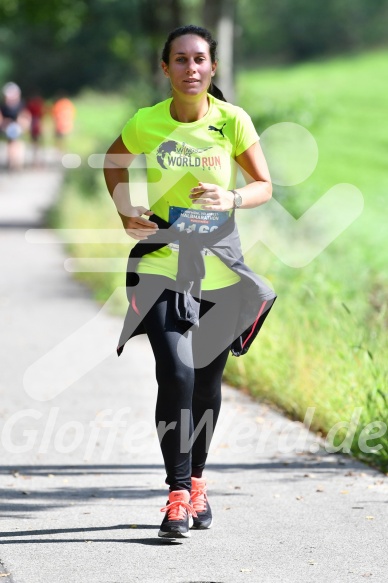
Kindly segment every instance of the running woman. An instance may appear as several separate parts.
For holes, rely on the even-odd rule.
[[[140,109],[127,123],[106,154],[104,172],[108,190],[114,201],[126,232],[138,242],[130,253],[127,275],[127,294],[130,303],[118,347],[119,355],[130,336],[143,332],[148,335],[155,358],[158,389],[155,418],[169,486],[167,505],[161,509],[165,514],[158,535],[167,538],[188,537],[190,528],[209,529],[213,520],[203,473],[210,443],[221,406],[221,380],[229,351],[238,356],[245,353],[258,332],[276,297],[275,293],[244,264],[235,219],[236,209],[249,209],[267,202],[272,194],[270,176],[259,142],[259,137],[248,114],[242,109],[226,102],[221,92],[212,81],[217,69],[216,42],[205,28],[189,25],[170,32],[163,50],[161,66],[171,85],[172,97],[153,106]],[[128,192],[129,176],[128,168],[141,153],[146,155],[149,208],[133,205]],[[246,180],[246,186],[235,189],[237,165],[241,168]]]

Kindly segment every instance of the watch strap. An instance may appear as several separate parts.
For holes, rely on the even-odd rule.
[[[236,190],[232,189],[231,189],[231,191],[233,194],[234,195],[233,208],[234,209],[238,208],[236,204],[236,199],[237,195],[241,200],[241,196]]]

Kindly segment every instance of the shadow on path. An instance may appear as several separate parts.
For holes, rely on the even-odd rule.
[[[343,455],[332,453],[312,454],[303,452],[299,455],[287,457],[283,455],[276,457],[271,461],[248,463],[208,463],[205,468],[209,471],[226,472],[246,470],[261,470],[282,471],[308,468],[318,470],[336,470],[338,465],[346,466],[346,468],[360,470],[365,467],[362,463],[354,458],[346,455],[346,462]],[[164,464],[111,464],[65,465],[16,465],[0,465],[0,474],[20,474],[28,476],[44,476],[48,474],[57,474],[62,476],[116,474],[145,474],[152,470],[164,471]],[[378,470],[373,468],[372,471],[379,475]]]
[[[140,538],[138,537],[128,538],[34,538],[22,539],[21,537],[44,536],[71,533],[81,533],[85,534],[104,531],[133,531],[150,530],[157,531],[159,528],[159,524],[132,524],[127,524],[96,527],[72,528],[34,530],[7,532],[0,533],[0,545],[39,544],[86,543],[134,543],[142,545],[149,545],[153,546],[169,544],[181,544],[183,541],[177,541],[173,539],[165,540],[158,537],[152,538]],[[6,537],[12,540],[2,540]]]

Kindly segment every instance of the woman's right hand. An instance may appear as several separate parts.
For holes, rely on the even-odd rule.
[[[123,226],[127,234],[131,237],[138,240],[143,240],[148,238],[148,236],[155,234],[158,230],[156,223],[142,217],[142,215],[152,216],[154,213],[142,206],[135,206],[129,211],[128,215],[119,214],[123,224]]]

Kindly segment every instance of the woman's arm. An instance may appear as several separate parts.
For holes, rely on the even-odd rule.
[[[236,158],[236,162],[238,163],[247,185],[240,188],[236,191],[241,195],[243,203],[240,208],[254,208],[268,201],[272,196],[272,184],[268,168],[260,143],[258,141]]]
[[[142,218],[142,215],[152,216],[153,212],[141,206],[132,206],[129,191],[129,175],[128,168],[136,156],[128,151],[123,142],[120,135],[109,148],[105,156],[104,165],[104,175],[106,184],[109,192],[116,206],[117,210],[127,234],[136,239],[142,240],[155,233],[158,229],[157,225],[149,220]]]
[[[242,204],[239,208],[247,209],[256,207],[268,201],[272,195],[272,185],[267,164],[259,142],[256,142],[240,155],[236,157],[236,161],[241,169],[247,184],[243,187],[236,189],[242,198]],[[190,199],[197,199],[197,204],[203,201],[203,208],[209,210],[216,210],[221,211],[233,208],[234,198],[233,193],[213,184],[205,183],[200,182],[198,187],[192,189]]]

